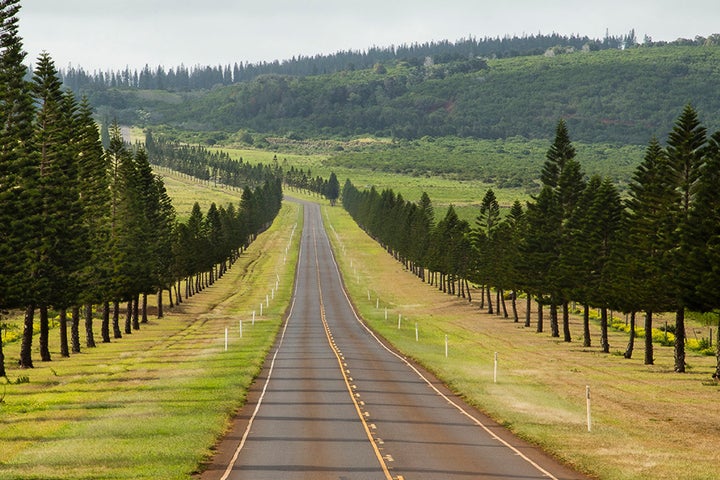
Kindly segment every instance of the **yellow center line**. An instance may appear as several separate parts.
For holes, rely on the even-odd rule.
[[[380,464],[386,479],[387,480],[393,480],[385,459],[381,453],[374,439],[370,428],[356,398],[360,395],[352,391],[357,388],[355,385],[351,385],[350,380],[343,365],[342,355],[332,339],[332,335],[326,318],[322,290],[320,283],[320,275],[317,244],[316,230],[313,230],[313,236],[315,252],[315,257],[319,296],[319,300],[321,317],[327,339],[330,346],[338,362],[339,368],[342,375],[350,397],[352,400],[357,414],[361,422],[375,454]]]

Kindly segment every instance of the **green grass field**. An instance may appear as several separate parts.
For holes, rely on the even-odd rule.
[[[214,285],[166,313],[164,319],[153,319],[139,331],[65,359],[60,358],[56,329],[51,334],[52,363],[36,361],[36,368],[24,371],[10,366],[7,378],[0,387],[0,479],[188,479],[212,453],[212,447],[225,430],[232,415],[241,406],[251,381],[258,372],[278,330],[291,294],[302,217],[296,204],[285,204],[275,223],[253,243],[227,274]],[[19,351],[19,341],[5,345],[6,364],[11,366]],[[260,317],[259,307],[279,279],[279,289]],[[177,188],[192,198],[194,189],[190,182]],[[224,348],[226,328],[229,332],[228,351]],[[252,324],[252,311],[256,311],[256,322]],[[299,228],[296,235],[291,235],[296,224]],[[290,254],[285,258],[285,248],[289,246]]]
[[[335,172],[342,186],[347,178],[361,189],[374,187],[379,191],[389,188],[407,200],[418,201],[424,191],[429,193],[438,219],[443,217],[449,205],[453,204],[461,218],[472,224],[479,213],[479,206],[486,191],[493,185],[477,180],[464,181],[436,176],[411,176],[380,171],[368,168],[351,168],[328,165],[328,154],[284,154],[252,149],[220,148],[233,158],[252,163],[272,164],[274,157],[277,156],[278,163],[286,169],[293,166],[297,169],[310,170],[313,177],[319,175],[327,179],[331,172]],[[523,201],[529,200],[531,196],[521,188],[509,188],[497,189],[493,188],[502,207],[509,207],[517,199]]]

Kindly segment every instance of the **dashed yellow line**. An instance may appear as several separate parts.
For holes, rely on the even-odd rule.
[[[395,480],[390,473],[386,461],[379,449],[372,434],[371,429],[375,430],[375,425],[369,425],[366,420],[369,414],[361,409],[357,399],[360,395],[356,392],[357,386],[352,384],[350,379],[346,370],[347,365],[343,360],[344,358],[335,343],[329,328],[326,317],[323,299],[322,289],[320,283],[320,274],[318,258],[316,231],[313,229],[313,237],[315,250],[316,264],[316,269],[318,280],[319,299],[321,318],[328,342],[338,362],[339,368],[350,397],[370,443],[383,471],[386,480]],[[391,462],[393,457],[388,456]],[[402,476],[397,479],[402,480]]]

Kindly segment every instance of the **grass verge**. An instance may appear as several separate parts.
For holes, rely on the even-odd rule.
[[[595,346],[584,349],[579,341],[582,334],[580,319],[574,316],[571,326],[574,342],[565,343],[545,333],[535,333],[535,324],[529,329],[507,319],[481,312],[478,305],[439,292],[407,271],[355,225],[351,218],[340,208],[324,207],[323,214],[347,287],[360,313],[369,325],[407,355],[425,366],[468,401],[527,439],[580,470],[603,479],[717,479],[720,412],[716,407],[720,387],[709,380],[714,368],[714,357],[688,353],[689,374],[673,374],[673,347],[655,347],[655,366],[643,365],[641,344],[630,361],[622,357],[628,336],[616,330],[610,333],[611,355],[601,354],[599,346],[599,329],[593,329]],[[591,389],[592,431],[587,431],[585,386]],[[494,383],[494,352],[498,354],[498,378]],[[448,340],[448,357],[444,354],[446,336]]]
[[[271,228],[258,237],[227,274],[214,285],[177,306],[162,319],[153,319],[138,332],[64,359],[60,358],[56,335],[52,335],[51,352],[55,361],[45,363],[37,362],[33,370],[9,369],[7,381],[0,390],[0,479],[187,479],[212,454],[211,449],[227,427],[232,416],[243,403],[248,387],[259,370],[280,326],[292,292],[293,276],[300,236],[293,227],[303,220],[297,204],[286,203]],[[18,342],[5,346],[6,359],[17,358],[19,347]],[[27,376],[29,383],[18,383],[14,380]],[[225,330],[229,331],[227,352],[225,346]],[[265,304],[263,315],[259,315],[260,302]],[[256,311],[256,321],[252,325],[252,311]],[[272,300],[268,298],[277,283]]]

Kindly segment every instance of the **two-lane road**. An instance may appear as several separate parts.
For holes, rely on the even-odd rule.
[[[237,428],[220,446],[218,454],[203,479],[470,479],[579,479],[584,477],[554,462],[536,449],[521,442],[447,392],[436,380],[421,372],[382,344],[357,317],[344,290],[317,204],[304,203],[304,222],[292,308],[278,342],[241,415]]]

